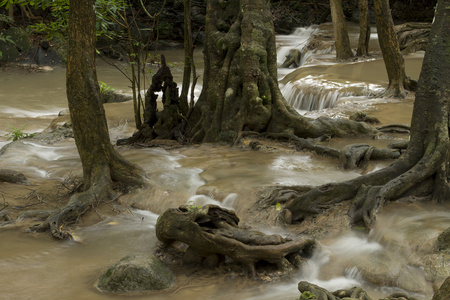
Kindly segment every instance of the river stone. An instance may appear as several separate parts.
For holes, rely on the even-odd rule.
[[[434,295],[432,299],[433,300],[446,300],[450,299],[450,277],[447,277],[447,278],[436,293]]]
[[[436,241],[436,248],[440,251],[446,251],[450,250],[450,227],[443,232],[439,235]]]
[[[97,283],[97,288],[102,291],[123,294],[138,294],[151,291],[156,291],[169,289],[175,286],[176,280],[172,271],[159,259],[153,255],[143,254],[133,254],[125,257],[115,264],[110,267],[102,274]]]
[[[29,184],[29,182],[27,178],[23,174],[19,172],[14,170],[4,169],[0,169],[0,182],[6,182],[20,184]]]
[[[425,278],[424,272],[417,268],[412,267],[406,264],[401,257],[393,256],[383,249],[375,252],[365,254],[355,258],[352,262],[360,272],[364,280],[378,286],[396,286],[406,291],[415,293],[426,294],[430,291],[431,287],[427,282]]]

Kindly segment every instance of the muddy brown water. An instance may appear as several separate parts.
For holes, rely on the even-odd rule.
[[[196,147],[167,150],[156,148],[135,149],[121,148],[121,154],[144,167],[157,191],[152,194],[139,193],[125,200],[136,203],[143,209],[125,210],[90,226],[75,226],[71,229],[81,242],[62,242],[51,239],[48,235],[25,233],[14,227],[0,228],[0,299],[123,299],[127,297],[107,295],[96,290],[94,284],[101,271],[127,254],[141,252],[153,252],[156,244],[154,229],[157,216],[166,208],[190,202],[199,203],[218,203],[244,213],[248,207],[247,196],[258,187],[275,184],[284,185],[308,184],[315,185],[353,178],[361,174],[357,171],[339,171],[337,161],[309,154],[290,151],[276,152],[259,152],[222,146],[205,145]],[[213,276],[211,272],[199,272],[194,276],[182,276],[178,278],[178,287],[171,292],[133,297],[135,299],[293,299],[299,296],[296,286],[299,280],[309,280],[330,289],[347,288],[360,284],[374,297],[381,297],[399,289],[395,286],[374,286],[362,278],[360,272],[344,261],[347,254],[339,249],[357,249],[354,256],[382,249],[396,257],[405,250],[391,244],[392,240],[411,239],[411,229],[423,232],[420,238],[430,244],[442,230],[450,226],[450,212],[441,206],[416,204],[407,206],[389,206],[380,215],[377,227],[369,235],[350,232],[337,236],[331,236],[321,241],[324,250],[309,261],[309,269],[283,281],[265,283],[250,281],[237,275]],[[25,70],[9,70],[0,73],[0,137],[0,147],[8,143],[4,136],[14,127],[31,133],[45,129],[58,112],[66,108],[65,91],[65,68],[56,68],[52,71],[30,73]],[[62,181],[70,172],[81,174],[81,167],[73,140],[68,140],[52,145],[23,140],[0,155],[0,168],[16,169],[24,173],[34,182],[45,180]],[[316,73],[333,82],[363,82],[386,85],[387,79],[379,56],[375,53],[372,60],[347,64],[335,63],[325,53],[314,62],[295,71],[280,70],[285,81],[294,80]],[[303,113],[309,116],[348,116],[352,111],[361,110],[370,112],[384,124],[396,123],[409,124],[414,98],[411,94],[404,100],[343,97],[333,109]],[[105,104],[112,140],[129,136],[134,131],[132,103]],[[98,78],[122,93],[129,93],[129,84],[117,70],[99,60]],[[404,135],[395,135],[383,140],[349,139],[332,140],[328,145],[339,148],[346,144],[364,142],[383,147],[394,139],[406,139]],[[406,57],[407,74],[417,79],[420,71],[423,53],[417,53]],[[174,64],[175,81],[181,81],[183,55],[181,51],[166,51],[166,59]],[[221,198],[217,199],[195,194],[199,188],[221,191]],[[273,228],[257,223],[261,230],[289,235],[289,229]],[[427,284],[423,294],[412,294],[420,299],[431,299],[431,284]],[[0,194],[11,193],[11,187],[0,184]],[[390,162],[374,162],[371,169],[381,168]],[[286,37],[283,44],[293,42]],[[443,261],[445,269],[449,264]],[[197,56],[202,57],[199,49]]]

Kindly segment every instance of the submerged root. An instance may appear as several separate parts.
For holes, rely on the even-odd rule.
[[[74,223],[95,204],[99,202],[101,199],[112,198],[113,194],[111,187],[106,184],[91,187],[90,189],[84,192],[73,195],[67,205],[57,212],[51,215],[47,220],[48,226],[52,235],[56,238],[61,239],[71,239],[73,235],[65,228],[69,225]]]
[[[288,223],[301,221],[309,215],[320,213],[323,209],[340,202],[352,199],[352,204],[348,213],[354,225],[362,223],[369,228],[373,227],[377,215],[385,204],[398,199],[412,192],[419,194],[434,192],[429,189],[434,180],[432,176],[438,172],[439,162],[442,158],[440,151],[433,151],[435,146],[431,145],[426,153],[420,160],[414,163],[411,158],[406,157],[386,168],[348,181],[323,185],[312,189],[302,194],[290,192],[294,189],[278,190],[265,200],[266,203],[283,203],[279,201],[287,197],[285,210],[280,213],[279,220]]]

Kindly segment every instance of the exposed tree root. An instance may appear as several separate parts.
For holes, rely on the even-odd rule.
[[[87,185],[88,189],[82,192],[72,195],[67,205],[60,209],[50,214],[46,221],[34,230],[41,231],[48,229],[55,238],[64,239],[73,238],[66,227],[78,221],[80,217],[93,207],[99,204],[99,202],[108,199],[114,199],[119,196],[113,189],[113,181],[123,184],[126,188],[129,186],[146,186],[145,175],[142,169],[137,167],[123,158],[115,152],[112,153],[118,156],[112,160],[112,167],[105,165],[101,168],[99,168],[96,174],[92,175],[91,180],[95,184]]]
[[[377,214],[386,203],[398,199],[412,190],[417,191],[419,186],[436,173],[443,154],[439,151],[434,151],[434,145],[430,145],[426,155],[415,163],[411,157],[403,157],[384,169],[347,181],[327,184],[312,189],[295,189],[291,187],[284,190],[277,189],[264,199],[265,204],[286,203],[285,210],[280,214],[279,221],[289,223],[300,221],[313,214],[320,213],[323,209],[340,202],[352,199],[352,203],[349,214],[354,224],[363,222],[369,229],[373,226]]]
[[[158,239],[168,246],[175,241],[182,242],[190,246],[182,259],[191,262],[201,262],[203,257],[218,263],[224,255],[248,268],[252,277],[256,278],[255,263],[262,261],[277,265],[282,272],[290,273],[294,267],[299,268],[302,263],[302,256],[310,256],[316,245],[315,240],[308,236],[300,236],[293,240],[289,238],[284,238],[277,234],[267,235],[261,232],[238,226],[239,219],[233,212],[214,205],[206,205],[201,208],[185,206],[181,206],[177,209],[169,209],[159,217],[156,226],[156,234]]]
[[[340,159],[340,168],[345,169],[355,169],[357,168],[365,170],[368,164],[369,160],[377,160],[396,159],[400,157],[404,144],[398,145],[393,144],[386,148],[379,148],[373,147],[367,144],[355,144],[349,145],[340,150],[315,144],[312,140],[308,139],[300,138],[294,135],[286,133],[265,133],[264,135],[252,132],[245,132],[239,137],[250,135],[254,135],[281,140],[287,140],[289,143],[294,145],[297,151],[310,151],[316,153],[317,155]],[[321,140],[324,138],[328,139],[328,136],[322,136],[317,139]]]

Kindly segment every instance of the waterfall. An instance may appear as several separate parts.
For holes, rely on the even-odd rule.
[[[342,96],[343,97],[372,96],[380,93],[384,90],[382,86],[360,82],[351,82],[347,81],[342,83],[324,79],[321,75],[317,76],[310,75],[295,81],[291,81],[287,83],[282,87],[281,92],[289,104],[294,108],[298,110],[308,111],[315,110],[321,110],[327,108],[333,108]]]
[[[304,47],[313,33],[318,30],[318,26],[314,25],[309,27],[303,28],[296,28],[294,32],[290,35],[277,35],[277,63],[278,67],[285,61],[286,57],[291,49],[297,49],[301,51]],[[302,56],[300,64],[301,65],[304,63],[306,58],[311,55],[306,56],[302,51]]]

